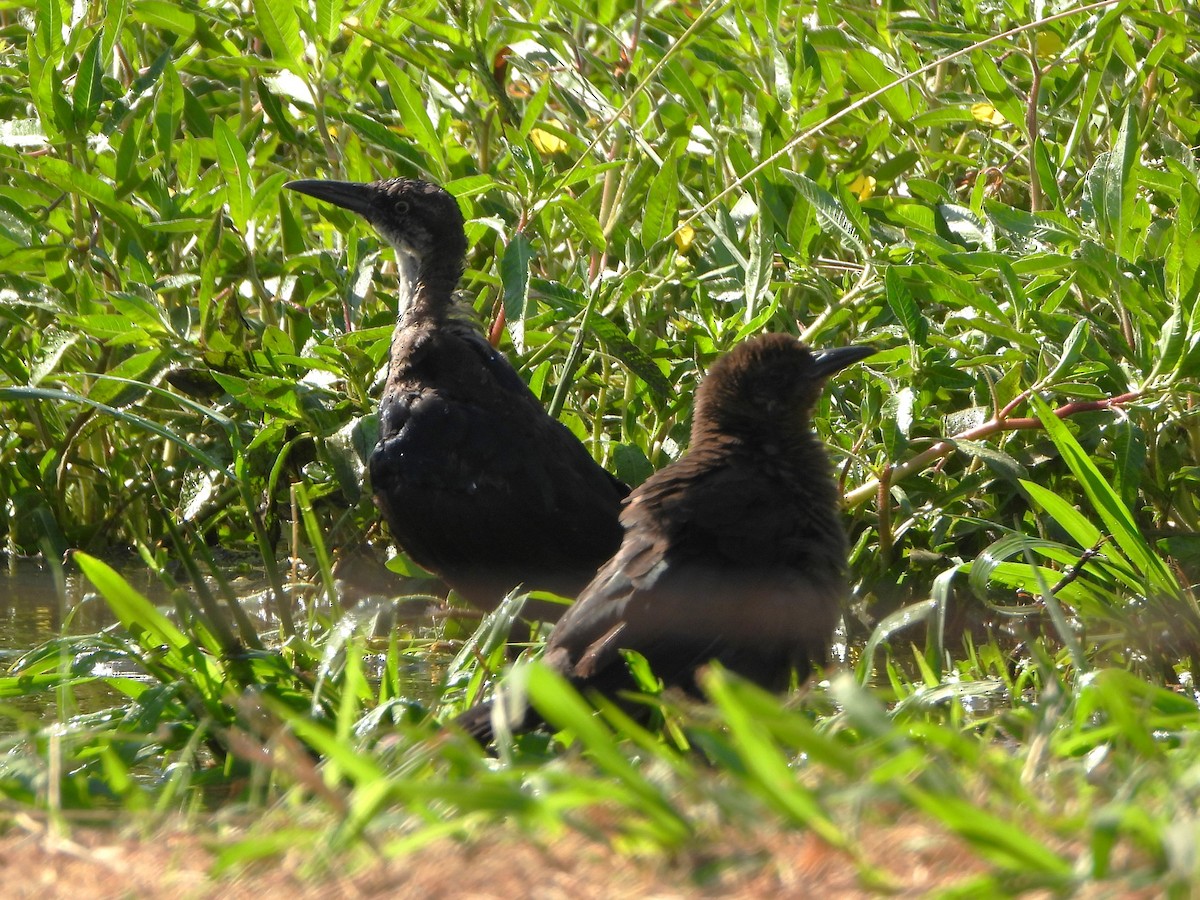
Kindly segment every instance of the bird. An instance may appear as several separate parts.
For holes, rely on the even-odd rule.
[[[391,341],[387,375],[379,406],[380,438],[367,463],[373,495],[398,546],[472,605],[485,611],[494,609],[513,589],[540,590],[573,599],[621,543],[620,509],[630,487],[605,470],[566,426],[550,416],[505,356],[489,343],[471,312],[455,301],[454,293],[463,274],[468,247],[463,216],[456,199],[439,185],[416,178],[394,178],[369,183],[311,179],[289,181],[285,187],[357,213],[373,226],[395,251],[399,278],[399,316]],[[526,602],[521,615],[539,621],[556,621],[565,606],[540,600]]]
[[[742,342],[713,364],[697,391],[688,452],[633,489],[620,518],[624,531],[621,546],[556,624],[546,641],[542,662],[581,690],[613,698],[635,686],[621,650],[640,652],[662,684],[699,696],[697,670],[713,661],[771,691],[785,690],[794,671],[801,681],[826,660],[842,602],[848,593],[847,544],[840,517],[840,499],[824,446],[811,427],[812,412],[828,377],[876,351],[866,344],[814,351],[792,335],[771,333]],[[459,714],[452,726],[486,746],[494,739],[490,700]],[[513,732],[529,731],[543,723],[528,706],[510,722]]]

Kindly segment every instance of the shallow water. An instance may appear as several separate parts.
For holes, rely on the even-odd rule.
[[[13,559],[0,572],[0,658],[11,658],[60,635],[90,633],[100,630],[115,621],[107,607],[79,572],[63,574],[61,581],[49,565],[37,559]],[[144,571],[139,585],[136,572],[125,573],[130,582],[139,590],[152,596],[155,591],[163,597],[166,593],[155,579],[146,579]]]
[[[64,638],[97,634],[117,622],[115,616],[87,578],[73,566],[61,570],[39,559],[17,558],[0,565],[0,675],[6,674],[31,651]],[[438,636],[437,619],[430,616],[430,581],[402,580],[361,557],[349,556],[341,561],[351,563],[338,573],[332,598],[309,583],[303,569],[293,570],[282,560],[289,609],[300,634],[315,624],[319,633],[346,615],[357,621],[362,633],[384,640],[395,631],[420,641]],[[0,734],[13,734],[12,722],[31,719],[43,723],[128,702],[102,681],[74,686],[67,696],[49,689],[0,700]],[[252,561],[228,559],[224,576],[254,629],[267,646],[278,646],[280,639],[274,594]],[[178,624],[179,620],[172,590],[139,559],[130,556],[123,560],[106,560],[134,588]],[[132,662],[121,664],[118,672],[109,658],[92,674],[142,678],[144,673]],[[407,660],[415,686],[427,681],[431,657],[423,653]],[[176,575],[183,592],[195,597],[195,591],[182,573]],[[83,645],[72,646],[64,644],[64,667]],[[366,659],[369,669],[384,658],[372,653]],[[215,584],[209,584],[212,594],[221,595]],[[424,593],[424,598],[397,599]]]

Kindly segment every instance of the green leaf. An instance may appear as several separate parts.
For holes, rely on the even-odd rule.
[[[1013,125],[1020,129],[1025,130],[1025,119],[1023,105],[995,62],[986,52],[978,52],[971,55],[974,75],[987,100]]]
[[[535,664],[529,667],[525,676],[529,699],[538,712],[556,728],[572,732],[598,767],[612,779],[613,786],[623,788],[629,793],[627,802],[652,821],[662,832],[661,836],[670,840],[683,841],[692,833],[692,828],[663,795],[656,783],[645,776],[629,759],[618,744],[615,735],[600,721],[578,693],[562,676],[543,665]]]
[[[1179,596],[1181,591],[1176,579],[1162,559],[1156,554],[1136,525],[1131,514],[1117,494],[1102,476],[1090,458],[1071,434],[1068,428],[1036,393],[1029,398],[1040,420],[1065,461],[1080,483],[1092,506],[1124,554],[1143,574],[1147,581],[1146,590],[1151,593],[1161,593],[1169,597]]]
[[[588,318],[589,328],[602,342],[610,354],[649,387],[658,403],[664,401],[674,393],[674,387],[662,372],[657,363],[631,341],[628,336],[613,321],[593,310]],[[587,305],[586,300],[579,294],[558,283],[535,278],[533,284],[540,297],[544,298],[556,308],[572,316],[581,314]]]
[[[49,42],[40,37],[50,26],[42,26],[40,15],[43,6],[57,8],[56,0],[40,0],[38,23],[26,43],[26,54],[30,94],[42,128],[49,138],[55,138],[69,127],[70,121],[61,115],[63,107],[61,100],[62,84],[57,72],[54,51],[48,48]]]
[[[238,231],[245,235],[253,201],[250,164],[246,150],[235,132],[224,119],[218,118],[213,120],[213,134],[219,164],[225,183],[225,194],[231,218]]]
[[[220,472],[226,472],[224,463],[175,432],[149,419],[131,412],[121,411],[88,398],[63,390],[25,387],[0,387],[0,401],[7,398],[25,400],[37,399],[84,405],[111,416],[115,419],[158,436],[178,446],[210,469]]]
[[[77,71],[72,97],[75,125],[79,133],[86,133],[90,128],[98,113],[104,92],[101,82],[101,64],[99,56],[102,41],[104,36],[102,32],[95,35],[84,51]]]
[[[841,237],[864,257],[869,256],[868,245],[870,238],[868,234],[860,232],[839,201],[829,192],[804,175],[785,169],[783,173],[796,187],[799,192],[813,207],[824,230],[831,232]]]
[[[385,151],[398,157],[419,170],[426,162],[412,144],[402,138],[379,121],[362,114],[354,112],[346,112],[341,115],[342,120],[369,141]]]
[[[898,76],[887,68],[883,60],[869,50],[854,48],[843,58],[847,68],[847,73],[864,93],[873,93],[886,87],[896,81]],[[879,103],[894,122],[907,123],[911,121],[916,111],[904,85],[896,85],[875,98],[875,102]]]
[[[885,273],[885,295],[890,308],[905,330],[913,344],[919,347],[924,346],[928,338],[928,324],[915,299],[903,281],[898,267],[888,266]]]
[[[1046,143],[1041,136],[1036,136],[1034,143],[1034,160],[1043,197],[1042,209],[1059,210],[1061,206],[1061,198],[1057,179],[1058,171],[1051,158]]]
[[[977,803],[942,792],[927,791],[915,785],[906,785],[903,791],[920,810],[955,834],[977,853],[986,858],[1029,877],[1037,875],[1059,880],[1064,888],[1071,883],[1073,868],[1070,862],[1047,847],[1041,838],[1014,826],[1013,822],[988,812]]]
[[[63,48],[63,30],[64,26],[63,7],[59,0],[36,0],[35,17],[35,26],[31,35],[32,49],[42,64],[52,67],[59,57]]]
[[[874,628],[859,658],[858,667],[859,680],[864,686],[868,684],[874,672],[874,659],[879,647],[891,640],[892,636],[914,625],[926,622],[938,610],[938,600],[930,599],[907,604],[903,608],[884,617]]]
[[[1092,220],[1102,237],[1108,238],[1116,255],[1124,257],[1127,234],[1132,216],[1135,192],[1131,174],[1137,155],[1138,141],[1136,116],[1138,104],[1129,103],[1112,150],[1100,153],[1086,177],[1082,206],[1083,218]]]
[[[202,648],[185,635],[151,603],[131,586],[108,565],[82,552],[77,552],[72,556],[85,575],[99,591],[114,614],[147,653],[156,654],[167,648],[164,660],[177,675],[184,675],[196,685],[203,700],[211,707],[219,704],[223,699],[226,678],[212,653],[220,647]]]
[[[175,3],[168,0],[133,0],[132,12],[134,21],[151,27],[158,30],[173,33],[185,42],[191,39],[197,27],[197,16]]]
[[[154,126],[155,138],[158,150],[166,160],[171,158],[182,118],[184,105],[184,90],[179,74],[169,61],[163,71],[159,86],[154,109]]]
[[[645,210],[642,217],[641,241],[644,252],[649,252],[652,247],[669,236],[676,228],[678,216],[678,163],[676,151],[673,147],[664,160],[662,165],[652,179],[647,195]]]
[[[298,74],[304,74],[303,59],[303,45],[300,34],[299,19],[293,0],[254,0],[254,13],[263,37],[274,56],[281,62]]]
[[[530,264],[534,256],[533,246],[523,232],[518,231],[513,233],[500,262],[500,267],[506,323],[515,346],[520,352],[524,352],[524,324],[529,311]]]
[[[449,172],[441,138],[426,110],[426,98],[404,71],[386,58],[380,58],[379,64],[392,93],[401,121],[424,155],[424,166],[443,178]]]
[[[45,157],[37,160],[33,171],[47,182],[67,193],[76,194],[94,203],[110,217],[115,219],[131,236],[139,231],[138,215],[133,207],[118,198],[112,185],[100,178],[83,171],[60,158]]]
[[[588,244],[590,249],[596,252],[601,252],[608,246],[600,224],[590,210],[581,203],[563,193],[552,201],[553,205],[563,210],[567,217],[581,232]]]
[[[758,308],[761,300],[769,291],[774,261],[774,243],[772,231],[761,212],[752,222],[749,238],[750,242],[750,253],[745,272],[745,295],[748,315],[752,315]]]
[[[1075,325],[1064,343],[1062,351],[1054,367],[1044,380],[1045,385],[1053,385],[1065,376],[1069,374],[1079,360],[1090,335],[1090,326],[1088,320],[1081,318]]]
[[[343,0],[315,0],[316,16],[315,20],[316,28],[316,37],[323,41],[327,45],[332,43],[338,35],[343,22]]]
[[[105,5],[104,19],[102,29],[103,38],[101,43],[99,59],[104,60],[110,59],[114,45],[120,37],[129,8],[129,0],[110,0]]]
[[[1152,381],[1164,373],[1174,373],[1183,360],[1186,344],[1186,330],[1181,309],[1177,306],[1162,327],[1158,337],[1152,370],[1147,380]]]
[[[739,696],[741,692],[758,693],[760,689],[738,683],[715,664],[703,673],[701,680],[704,690],[721,712],[732,734],[751,786],[768,803],[793,822],[811,829],[834,846],[844,845],[847,839],[821,806],[814,795],[792,771],[789,759],[770,735],[763,722],[749,710]]]

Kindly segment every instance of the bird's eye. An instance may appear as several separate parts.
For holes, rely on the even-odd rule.
[[[408,213],[411,205],[406,201],[401,200],[396,202],[395,207],[396,212],[403,215]]]

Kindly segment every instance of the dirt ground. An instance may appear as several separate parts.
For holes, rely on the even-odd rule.
[[[548,844],[500,830],[472,843],[443,840],[402,857],[355,863],[355,871],[327,870],[321,875],[304,874],[305,854],[287,853],[237,872],[214,875],[213,868],[222,841],[236,840],[236,836],[215,837],[182,830],[164,830],[151,837],[130,837],[96,827],[73,828],[68,837],[56,836],[41,823],[21,816],[0,818],[0,894],[6,898],[188,900],[211,897],[232,900],[471,897],[479,900],[621,898],[851,898],[881,896],[918,897],[968,883],[986,871],[979,859],[958,842],[914,819],[881,826],[858,838],[859,849],[883,878],[877,885],[864,884],[848,856],[809,833],[792,831],[734,835],[706,853],[637,859],[573,831]],[[1159,888],[1108,883],[1077,892],[1074,896],[1138,898],[1161,896]],[[1041,890],[1027,896],[1051,898],[1054,894]]]
[[[165,831],[149,839],[128,837],[100,828],[74,828],[67,837],[55,836],[41,824],[16,818],[0,837],[0,885],[7,898],[173,898],[229,898],[233,900],[404,897],[540,898],[727,897],[803,897],[844,898],[870,896],[847,856],[808,833],[786,832],[765,836],[741,835],[715,852],[672,859],[634,859],[573,832],[551,843],[539,843],[509,834],[469,843],[445,840],[398,859],[377,859],[352,873],[329,872],[315,878],[300,875],[304,860],[284,854],[271,864],[259,863],[236,874],[212,875],[215,842],[193,832]],[[920,896],[936,888],[957,884],[983,869],[966,850],[915,825],[899,824],[881,831],[864,850],[888,869],[893,888],[901,895]]]

